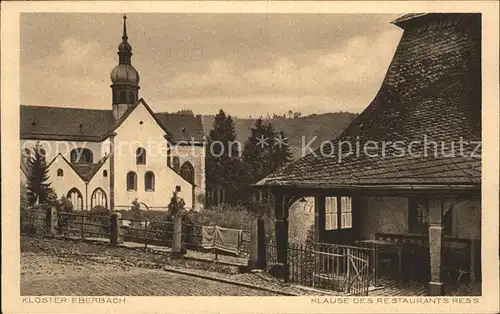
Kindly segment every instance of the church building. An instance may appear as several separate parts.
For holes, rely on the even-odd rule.
[[[108,109],[87,109],[84,104],[78,108],[26,105],[20,106],[21,172],[21,180],[26,182],[27,174],[26,162],[38,141],[49,166],[50,183],[59,197],[64,196],[71,200],[76,210],[90,210],[98,205],[115,210],[129,209],[134,200],[145,204],[151,210],[166,210],[173,192],[178,190],[178,195],[185,201],[187,209],[198,209],[202,207],[205,193],[205,134],[201,116],[185,113],[153,112],[145,100],[139,97],[139,73],[131,63],[132,47],[128,40],[126,25],[126,15],[124,18],[122,42],[118,45],[118,65],[113,68],[110,74],[112,106]]]

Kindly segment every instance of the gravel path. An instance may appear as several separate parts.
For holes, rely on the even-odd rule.
[[[21,280],[21,294],[34,296],[43,295],[54,295],[117,296],[232,296],[266,296],[279,295],[267,292],[199,278],[156,270],[138,268],[121,272],[110,272],[94,273],[84,276],[61,276],[49,278],[45,276],[31,276]]]

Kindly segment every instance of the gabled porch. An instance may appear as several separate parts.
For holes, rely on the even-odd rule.
[[[422,283],[427,286],[429,295],[444,295],[446,284],[447,293],[461,284],[477,283],[481,281],[481,204],[479,186],[402,186],[382,187],[378,186],[366,187],[326,188],[273,188],[276,222],[275,230],[278,261],[282,268],[285,280],[291,276],[290,269],[288,241],[288,222],[290,205],[298,200],[309,197],[314,199],[315,227],[315,242],[348,246],[370,248],[374,253],[370,260],[378,277],[399,281],[413,281]],[[328,264],[335,265],[335,258],[333,254]]]

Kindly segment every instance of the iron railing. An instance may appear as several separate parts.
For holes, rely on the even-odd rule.
[[[305,244],[289,243],[287,250],[287,263],[283,266],[289,270],[288,279],[290,283],[316,288],[339,291],[352,295],[368,296],[368,290],[376,275],[373,258],[374,254],[372,248],[320,243],[309,243]],[[277,249],[275,242],[269,240],[266,244],[266,259],[267,265],[266,270],[275,276],[275,269],[278,264]]]
[[[89,238],[103,238],[110,239],[110,216],[90,215],[86,213],[71,213],[57,212],[57,225],[54,227],[60,234],[71,237],[78,237],[82,239]]]
[[[170,247],[172,242],[173,228],[173,223],[165,221],[152,221],[137,219],[128,219],[120,218],[120,231],[123,241],[132,242],[143,244],[146,249],[150,245]]]

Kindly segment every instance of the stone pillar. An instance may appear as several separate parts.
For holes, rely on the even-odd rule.
[[[55,236],[57,225],[58,219],[57,215],[57,211],[55,207],[50,206],[46,208],[46,216],[45,227],[46,236],[51,237]]]
[[[121,235],[120,229],[122,222],[120,218],[121,218],[121,214],[115,212],[110,215],[110,244],[115,246],[123,242]]]
[[[251,229],[250,250],[250,255],[248,263],[248,266],[249,270],[255,269],[257,268],[258,260],[258,219],[252,219],[251,225]]]
[[[172,257],[174,258],[178,258],[181,256],[182,236],[182,218],[181,214],[175,214],[173,218],[173,226],[172,247]]]
[[[316,195],[314,199],[314,208],[315,212],[314,221],[314,241],[315,243],[313,247],[315,251],[319,251],[319,248],[317,244],[321,242],[321,236],[323,232],[325,225],[325,195]],[[315,273],[321,272],[319,268],[321,263],[320,258],[320,254],[314,254],[315,258]],[[314,276],[313,283],[315,283],[315,278]]]
[[[432,296],[440,296],[444,294],[444,285],[442,276],[443,256],[443,242],[444,226],[442,225],[443,209],[444,204],[443,200],[437,201],[431,200],[429,204],[429,239],[430,261],[430,276],[431,280],[429,283],[429,289],[428,294]]]
[[[282,272],[281,272],[285,282],[288,282],[289,277],[287,257],[288,249],[288,208],[285,207],[283,194],[277,193],[275,196],[275,215],[276,219],[275,226],[276,243],[277,255],[277,261],[281,268]]]
[[[314,241],[317,242],[321,242],[321,237],[323,233],[323,231],[325,227],[325,196],[323,195],[317,195],[314,202],[315,208],[315,228]]]

